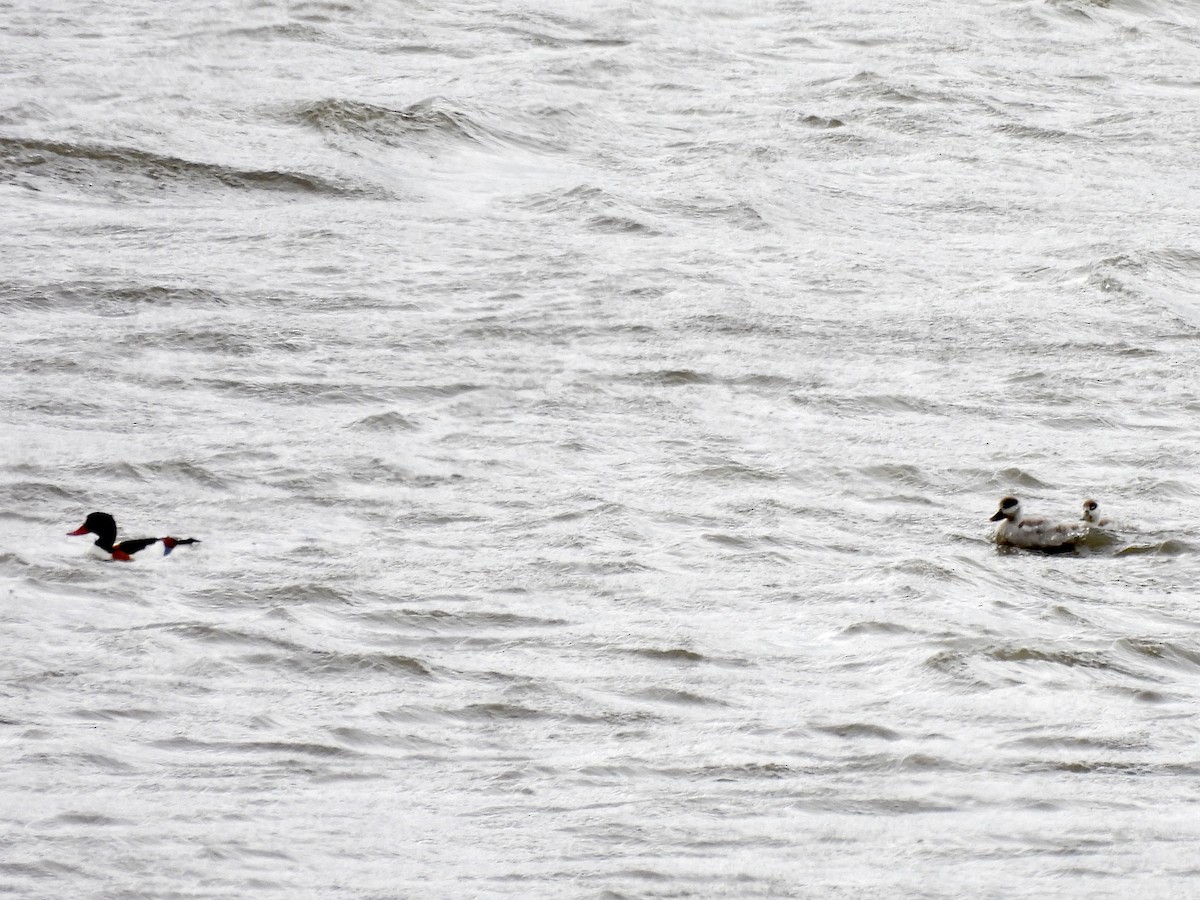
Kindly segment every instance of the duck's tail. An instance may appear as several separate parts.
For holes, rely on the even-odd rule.
[[[181,539],[170,537],[164,537],[160,539],[164,546],[163,556],[169,555],[176,546],[193,544],[201,542],[197,539],[191,538]]]

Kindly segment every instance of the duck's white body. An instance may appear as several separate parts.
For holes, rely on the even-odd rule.
[[[1046,551],[1068,551],[1074,548],[1074,542],[1085,536],[1087,529],[1087,522],[1053,522],[1041,517],[1025,516],[1017,498],[1007,497],[1001,501],[999,510],[991,519],[999,522],[996,528],[994,538],[997,544]]]

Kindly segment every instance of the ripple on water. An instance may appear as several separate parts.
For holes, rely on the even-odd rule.
[[[1193,676],[1200,671],[1200,647],[1188,647],[1173,641],[1157,639],[1128,637],[1119,639],[1115,645],[1116,649],[1139,663],[1148,663],[1157,668],[1165,668],[1185,672]]]
[[[243,169],[210,162],[199,162],[129,147],[0,136],[0,179],[12,181],[32,190],[54,192],[70,190],[84,194],[97,194],[126,201],[160,202],[165,191],[186,192],[200,198],[219,196],[223,191],[260,192],[339,196],[352,196],[367,193],[363,188],[340,183],[315,175],[284,171]]]
[[[688,708],[709,707],[726,707],[728,703],[718,698],[703,695],[689,690],[660,687],[654,687],[630,692],[624,696],[632,699],[657,704]]]
[[[832,725],[814,726],[812,730],[844,739],[868,739],[888,741],[894,741],[902,739],[903,735],[887,727],[870,723],[856,722]]]
[[[456,144],[498,148],[519,147],[547,152],[559,150],[558,144],[540,136],[518,132],[513,128],[493,123],[483,111],[470,109],[454,99],[443,97],[431,97],[401,108],[394,108],[346,98],[326,99],[305,105],[284,114],[290,119],[330,137],[350,137],[391,148],[409,148],[427,150],[452,149]],[[505,120],[511,125],[514,120],[510,117]]]
[[[333,677],[341,678],[366,674],[393,675],[397,674],[425,678],[433,678],[433,668],[422,660],[402,654],[327,651],[310,649],[299,653],[258,655],[243,657],[244,662],[263,666],[269,669],[281,668],[295,672],[320,678]]]
[[[395,410],[391,410],[386,412],[374,414],[357,420],[350,425],[352,429],[372,432],[389,433],[411,431],[415,430],[420,426],[409,417]]]
[[[854,623],[843,628],[839,633],[838,637],[850,638],[859,637],[865,635],[891,635],[905,637],[918,633],[911,628],[900,623],[876,620]]]

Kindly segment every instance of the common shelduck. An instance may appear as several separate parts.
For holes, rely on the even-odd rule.
[[[172,537],[130,539],[116,543],[117,527],[114,517],[109,514],[101,512],[91,512],[81,526],[68,534],[74,536],[90,533],[98,536],[93,545],[115,560],[130,560],[132,556],[150,545],[160,542],[164,545],[163,556],[169,555],[176,546],[199,543],[198,539],[190,538],[180,539]]]

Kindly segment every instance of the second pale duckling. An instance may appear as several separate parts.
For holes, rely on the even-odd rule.
[[[1090,526],[1103,527],[1109,525],[1110,520],[1102,517],[1098,511],[1098,503],[1094,500],[1089,498],[1083,501],[1083,507],[1082,520]]]

